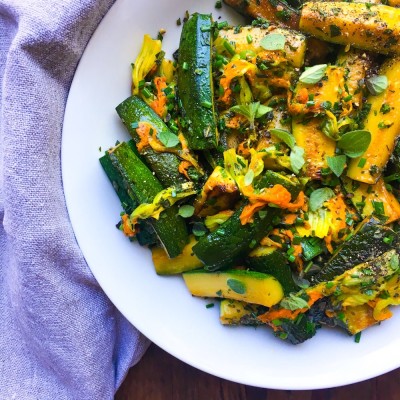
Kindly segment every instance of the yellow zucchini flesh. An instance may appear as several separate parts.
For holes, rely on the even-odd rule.
[[[312,35],[320,39],[325,41],[344,45],[348,45],[382,54],[400,54],[400,9],[381,4],[374,5],[362,3],[334,2],[318,2],[308,2],[303,5],[301,13],[299,27],[301,31]]]
[[[303,65],[306,51],[306,39],[303,34],[289,29],[272,26],[265,28],[246,26],[237,31],[236,29],[221,30],[218,35],[223,39],[227,40],[235,50],[236,54],[251,54],[252,51],[255,54],[266,51],[261,45],[261,42],[264,37],[269,34],[277,34],[285,36],[285,45],[283,50],[278,50],[289,63],[295,67],[299,68]],[[268,50],[271,52],[277,50]]]
[[[352,195],[351,200],[353,204],[362,216],[363,218],[377,214],[377,210],[379,210],[378,203],[382,209],[383,207],[383,214],[376,216],[381,217],[385,217],[385,223],[388,224],[400,219],[400,205],[394,194],[387,190],[384,180],[381,177],[376,184],[370,185],[363,183],[353,181],[344,177],[343,182],[346,192]]]
[[[260,325],[263,323],[256,317],[264,310],[262,306],[247,303],[235,300],[223,299],[220,303],[220,320],[221,324],[226,325]]]
[[[169,258],[167,254],[163,248],[159,247],[154,247],[151,249],[152,253],[152,258],[155,269],[158,275],[172,275],[181,273],[203,267],[203,263],[196,257],[192,251],[192,247],[198,242],[192,234],[189,239],[189,243],[184,247],[181,254],[173,258]]]
[[[371,142],[367,150],[362,156],[352,159],[349,165],[347,176],[354,180],[370,184],[376,183],[388,161],[400,134],[400,57],[395,57],[384,62],[380,70],[379,75],[385,75],[388,80],[388,87],[381,94],[374,96],[369,96],[367,102],[372,106],[366,118],[363,128],[371,133]],[[386,108],[382,107],[386,104]]]
[[[244,270],[229,270],[221,272],[214,272],[212,273],[201,270],[187,272],[183,274],[184,281],[189,290],[192,295],[201,297],[224,298],[243,301],[249,303],[257,304],[270,307],[278,303],[283,297],[283,290],[281,284],[273,276],[257,272]]]

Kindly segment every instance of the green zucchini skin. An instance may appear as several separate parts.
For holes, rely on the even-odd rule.
[[[299,290],[293,279],[291,269],[286,256],[280,251],[277,249],[270,254],[261,256],[251,256],[246,259],[246,264],[253,270],[274,276],[281,284],[284,291],[285,296],[291,292],[295,292]]]
[[[140,122],[146,122],[152,125],[158,133],[169,130],[163,121],[143,100],[136,96],[131,96],[125,100],[116,107],[116,111],[133,139],[137,144],[140,140],[135,128],[132,127],[132,124]],[[187,182],[186,178],[179,172],[178,168],[181,161],[176,154],[165,152],[156,152],[148,145],[140,154],[144,159],[150,168],[156,175],[164,187],[167,187],[182,183]]]
[[[108,152],[99,159],[100,163],[111,183],[121,203],[122,207],[127,214],[130,214],[139,204],[132,192],[127,189],[123,179],[117,168],[113,165]],[[141,221],[139,224],[139,230],[136,237],[140,245],[145,246],[157,244],[158,240],[153,228],[147,221]],[[136,147],[133,141],[129,141],[128,144],[134,152],[137,152]]]
[[[178,95],[182,103],[182,115],[189,122],[189,126],[185,136],[190,148],[194,150],[201,150],[213,148],[217,147],[218,139],[217,125],[214,111],[213,88],[211,64],[213,35],[211,27],[212,24],[211,15],[194,13],[184,24],[180,40],[178,63],[179,67],[178,72]]]
[[[144,203],[151,203],[154,197],[164,188],[158,180],[140,159],[135,154],[127,143],[123,142],[109,152],[110,159],[114,167],[118,170],[122,177],[126,190],[132,194],[139,204]],[[175,205],[168,208],[163,212],[158,220],[154,219],[147,220],[152,226],[165,250],[170,258],[178,256],[182,251],[188,240],[188,234],[186,225],[183,219],[178,214],[178,207]]]
[[[193,248],[194,253],[205,265],[205,270],[214,271],[233,266],[251,251],[251,250],[266,234],[270,230],[272,221],[275,216],[279,215],[280,210],[276,209],[268,209],[268,213],[262,218],[257,213],[254,218],[254,222],[242,225],[240,221],[240,216],[244,207],[242,206],[225,222],[216,230],[200,238],[197,244]]]
[[[311,278],[312,284],[330,281],[357,265],[373,259],[394,248],[398,248],[399,239],[398,234],[388,227],[378,223],[374,218],[362,221],[353,236],[341,245],[327,262],[324,266],[322,270]],[[384,241],[385,238],[391,239],[390,244]]]

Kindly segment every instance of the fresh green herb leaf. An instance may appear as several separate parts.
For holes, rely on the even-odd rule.
[[[271,107],[265,106],[261,104],[260,104],[258,108],[257,109],[256,113],[255,118],[260,118],[269,112],[273,111],[273,109]]]
[[[270,33],[265,36],[260,42],[260,46],[266,50],[283,50],[285,45],[286,38],[283,34],[275,33]]]
[[[338,177],[340,177],[344,170],[346,163],[346,156],[344,155],[338,155],[340,156],[328,157],[327,158],[327,163],[332,172]]]
[[[280,303],[280,306],[286,309],[293,311],[298,309],[309,308],[307,301],[302,298],[291,293],[288,297],[284,298]]]
[[[375,75],[366,80],[366,85],[368,90],[371,94],[375,96],[380,94],[387,89],[388,85],[388,80],[386,76],[384,75]]]
[[[354,335],[354,339],[356,343],[359,343],[360,341],[362,332],[361,331],[359,332]]]
[[[251,169],[249,169],[246,174],[244,178],[244,185],[247,186],[251,185],[252,181],[253,183],[254,175],[254,171]]]
[[[399,267],[399,257],[397,253],[393,254],[389,262],[391,269],[396,271]]]
[[[289,148],[293,150],[294,146],[296,145],[296,141],[293,135],[289,132],[283,129],[272,129],[271,128],[270,133],[285,143]]]
[[[292,150],[290,154],[290,159],[291,167],[292,171],[296,174],[298,174],[305,163],[304,156],[304,150],[302,147],[295,145]]]
[[[351,158],[355,158],[361,156],[366,151],[370,144],[371,140],[371,135],[369,131],[361,130],[357,130],[349,132],[342,135],[340,139],[338,140],[337,145],[347,156]]]
[[[320,81],[323,77],[327,68],[327,64],[322,64],[320,65],[316,65],[306,69],[299,77],[299,81],[306,84],[314,84]]]
[[[257,112],[260,106],[260,102],[253,102],[253,103],[238,105],[231,107],[230,110],[238,114],[240,114],[246,117],[250,123],[250,124],[253,128],[254,124],[254,121],[257,115]]]
[[[206,234],[207,230],[203,223],[199,222],[195,222],[193,225],[192,230],[193,234],[198,237],[204,236]]]
[[[240,281],[236,279],[230,278],[228,279],[227,280],[227,285],[230,289],[236,293],[241,294],[247,293],[246,292],[246,288],[245,284],[241,281]]]
[[[163,130],[157,134],[158,139],[160,140],[163,145],[169,148],[174,147],[178,144],[179,144],[179,139],[176,135],[169,131],[165,130]]]
[[[321,188],[312,192],[309,199],[309,207],[311,211],[315,211],[322,207],[324,203],[325,202],[335,196],[335,194],[332,189],[328,188]]]
[[[178,213],[181,217],[186,218],[190,218],[194,213],[194,207],[191,205],[182,205],[179,209]]]

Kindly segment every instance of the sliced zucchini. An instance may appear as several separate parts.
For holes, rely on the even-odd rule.
[[[267,214],[261,218],[257,212],[254,218],[254,222],[242,225],[240,219],[244,206],[242,206],[225,222],[216,230],[200,238],[197,244],[193,248],[194,254],[205,264],[205,268],[210,271],[218,270],[232,266],[248,254],[267,233],[271,229],[270,225],[273,218],[279,214],[281,210],[270,208],[267,209]]]
[[[246,264],[253,270],[274,276],[281,284],[285,294],[286,295],[291,292],[297,291],[298,289],[293,279],[291,269],[286,256],[280,250],[275,247],[266,247],[262,246],[253,250],[246,259]]]
[[[346,193],[351,194],[351,201],[363,218],[368,217],[373,215],[380,219],[383,219],[386,224],[388,224],[400,219],[400,205],[394,194],[387,190],[384,180],[381,178],[373,185],[357,182],[344,177],[343,182]]]
[[[255,184],[256,189],[269,188],[277,184],[281,185],[290,192],[292,200],[295,200],[298,196],[303,187],[301,183],[295,175],[288,175],[269,170],[267,170],[262,176]]]
[[[136,131],[136,124],[140,122],[147,122],[156,130],[158,135],[165,133],[172,134],[161,118],[142,100],[136,96],[130,96],[115,108],[123,123],[135,142],[139,144],[140,138]],[[158,152],[154,150],[149,146],[145,146],[140,153],[145,160],[147,164],[156,175],[164,187],[172,186],[181,183],[187,182],[186,178],[179,171],[179,165],[181,161],[177,155],[169,152]]]
[[[386,59],[379,71],[379,75],[386,76],[388,83],[387,89],[375,96],[370,95],[367,100],[371,107],[364,123],[364,129],[370,132],[371,136],[371,141],[369,147],[362,156],[352,159],[348,166],[347,176],[351,179],[370,184],[376,183],[386,165],[395,146],[397,140],[400,134],[400,57]]]
[[[367,7],[364,3],[332,2],[315,1],[317,2],[305,2],[302,7],[299,26],[300,30],[311,35],[328,42],[345,45],[350,45],[364,50],[368,50],[382,54],[400,54],[400,28],[399,24],[400,16],[400,9],[381,4],[372,4]]]
[[[320,272],[312,277],[312,282],[314,283],[330,281],[357,265],[377,257],[397,246],[398,242],[398,236],[393,230],[386,226],[379,224],[377,220],[367,218],[358,225],[353,235],[347,240],[340,245],[332,256],[324,266]]]
[[[192,295],[202,297],[227,298],[262,305],[268,307],[278,303],[283,298],[283,290],[281,284],[273,277],[269,275],[257,272],[242,270],[229,270],[222,272],[190,271],[183,274],[184,281]]]
[[[289,29],[271,26],[267,28],[248,26],[240,27],[240,30],[236,29],[221,30],[219,33],[219,37],[229,42],[236,53],[245,58],[246,54],[251,56],[252,54],[256,55],[261,52],[267,51],[261,45],[261,41],[266,35],[271,34],[283,35],[285,39],[285,48],[281,51],[283,56],[292,66],[299,68],[303,66],[306,49],[306,39],[304,35],[295,31]],[[272,52],[276,50],[268,50]]]
[[[122,207],[127,214],[130,214],[139,204],[133,192],[126,187],[124,180],[118,169],[113,165],[108,152],[103,156],[99,160],[115,191],[119,198]],[[140,245],[144,246],[157,244],[158,240],[153,228],[147,221],[140,221],[138,230],[136,237]],[[136,147],[134,141],[129,141],[128,143],[134,153],[136,151]]]
[[[256,326],[264,324],[256,317],[266,312],[266,308],[262,306],[243,302],[236,300],[227,299],[223,299],[220,303],[220,320],[221,324],[226,325],[243,325]]]
[[[181,254],[174,258],[170,258],[164,249],[160,247],[154,247],[151,249],[152,253],[152,258],[155,269],[158,275],[169,275],[178,274],[199,268],[203,266],[202,262],[192,253],[192,248],[197,242],[194,236],[190,236],[189,242],[183,249]]]
[[[138,203],[151,203],[154,198],[163,188],[161,184],[153,174],[139,158],[135,154],[127,143],[123,142],[118,145],[109,151],[109,156],[113,165],[119,172],[123,178],[124,186],[136,199]],[[175,257],[179,255],[188,241],[188,235],[185,221],[178,214],[178,209],[176,205],[166,209],[158,220],[152,218],[148,220],[154,229],[161,243],[165,249],[169,257]]]
[[[189,145],[189,149],[200,150],[215,148],[218,142],[218,136],[216,120],[214,110],[212,73],[211,68],[212,46],[213,36],[211,15],[194,13],[185,23],[183,27],[180,41],[178,62],[179,66],[178,71],[178,95],[182,102],[182,109],[183,117],[188,121],[188,129],[185,133],[185,137]]]

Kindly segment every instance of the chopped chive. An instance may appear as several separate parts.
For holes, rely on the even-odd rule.
[[[219,31],[220,30],[229,26],[228,22],[227,21],[223,21],[223,22],[218,23],[217,28],[218,26]]]
[[[208,308],[206,309],[214,307],[214,303],[208,303],[210,304],[206,304],[206,308]]]
[[[212,108],[212,103],[209,101],[204,101],[200,104],[204,107],[210,109]]]
[[[288,259],[290,262],[294,262],[296,258],[295,257],[294,255],[290,255],[288,258]]]
[[[250,44],[254,41],[253,40],[252,35],[248,34],[246,37],[247,43]]]
[[[215,4],[215,8],[217,9],[221,9],[222,7],[222,2],[221,0],[217,0]]]
[[[374,209],[376,213],[376,214],[381,215],[385,215],[383,202],[373,200],[372,203]]]
[[[359,168],[363,168],[365,165],[367,160],[365,158],[361,158],[359,161],[358,166]]]
[[[354,337],[355,342],[358,343],[359,343],[361,338],[361,333],[363,332],[359,331],[361,332],[356,333]]]
[[[146,98],[150,98],[152,95],[151,91],[147,88],[146,87],[142,89],[142,93]]]
[[[224,48],[232,55],[232,56],[236,54],[235,50],[230,43],[226,40],[223,43]]]
[[[183,62],[182,67],[183,70],[187,71],[189,68],[189,66],[187,62]]]
[[[350,101],[351,100],[353,96],[351,95],[349,95],[345,97],[342,99],[346,102]]]

